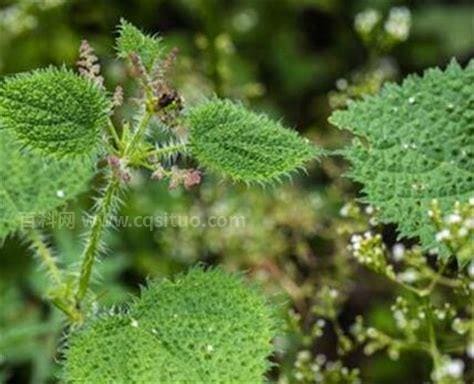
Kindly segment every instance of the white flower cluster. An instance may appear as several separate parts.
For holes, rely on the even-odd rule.
[[[298,353],[295,365],[296,371],[293,375],[297,382],[302,382],[327,383],[330,379],[330,382],[342,382],[350,384],[361,384],[361,382],[358,369],[350,369],[346,367],[339,361],[328,361],[326,357],[322,354],[318,354],[313,360],[311,353],[307,350],[303,350]]]
[[[474,198],[470,198],[469,202],[465,203],[456,202],[452,211],[448,214],[442,213],[437,200],[433,200],[431,208],[427,213],[438,230],[435,236],[435,240],[439,243],[445,244],[454,255],[462,262],[467,262],[473,259],[474,253],[474,222]]]
[[[453,237],[457,237],[462,238],[472,234],[472,231],[474,231],[474,217],[467,215],[462,215],[460,211],[461,206],[459,202],[456,202],[454,209],[454,212],[444,217],[443,220],[444,227],[436,235],[436,240],[440,242],[443,241],[452,239]],[[428,216],[433,217],[436,213],[432,210],[428,210]],[[474,198],[469,199],[469,206],[474,207]],[[457,230],[454,232],[452,231],[453,227]]]
[[[369,230],[362,235],[354,234],[351,238],[351,243],[349,247],[357,261],[363,265],[378,273],[381,273],[392,279],[395,279],[395,273],[393,269],[393,266],[387,263],[386,253],[387,253],[380,234],[373,235]]]

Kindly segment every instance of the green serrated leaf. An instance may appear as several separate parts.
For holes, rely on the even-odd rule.
[[[86,384],[93,383],[97,384],[162,383],[185,383],[187,379],[198,376],[189,376],[190,366],[176,356],[172,355],[165,346],[160,343],[150,330],[139,326],[132,326],[130,315],[118,314],[113,316],[109,315],[97,318],[89,324],[79,333],[71,337],[67,354],[66,369],[64,373],[65,383]]]
[[[173,281],[166,280],[158,283],[153,283],[143,291],[141,297],[125,314],[109,315],[94,320],[84,328],[71,335],[65,357],[64,378],[67,383],[152,383],[163,384],[186,383],[200,384],[215,383],[262,383],[264,374],[269,366],[267,359],[273,349],[271,341],[274,336],[276,327],[274,310],[257,290],[245,286],[240,276],[226,274],[219,269],[207,271],[197,268]]]
[[[335,112],[329,120],[340,128],[349,130],[359,137],[352,146],[344,150],[344,155],[353,164],[349,176],[364,185],[364,200],[380,209],[380,215],[383,221],[397,223],[402,235],[410,237],[418,236],[425,247],[433,247],[436,230],[428,217],[431,201],[437,199],[442,210],[450,210],[455,201],[465,202],[474,195],[474,61],[463,70],[454,60],[444,72],[439,69],[428,69],[422,77],[410,76],[401,85],[389,84],[378,95],[350,105],[348,110]]]
[[[25,149],[21,150],[11,138],[9,132],[3,131],[0,136],[0,239],[4,238],[10,233],[33,224],[36,217],[52,210],[62,205],[67,201],[86,189],[88,183],[94,173],[94,166],[93,159],[88,157],[69,157],[60,159],[49,157],[42,157]]]
[[[228,176],[237,181],[254,182],[266,182],[276,180],[298,168],[302,167],[304,163],[316,157],[318,151],[308,140],[301,137],[295,132],[284,128],[281,124],[272,120],[266,116],[251,112],[241,105],[227,100],[220,100],[216,99],[193,108],[188,113],[187,120],[190,127],[190,140],[191,152],[202,165]]]
[[[146,69],[151,70],[158,59],[162,56],[163,50],[163,46],[162,39],[155,35],[147,35],[130,23],[123,19],[122,19],[118,28],[119,32],[119,35],[116,41],[116,49],[119,57],[123,58],[127,58],[132,54],[137,54],[141,59]]]
[[[104,92],[91,82],[65,69],[49,68],[5,78],[0,84],[0,131],[8,130],[12,138],[16,139],[22,145],[45,154],[63,155],[79,155],[88,154],[95,150],[99,141],[101,129],[105,126],[109,105]]]

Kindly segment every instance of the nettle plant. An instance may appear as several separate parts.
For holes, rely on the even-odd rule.
[[[248,111],[242,104],[214,98],[189,107],[167,80],[176,56],[175,49],[167,52],[160,37],[147,35],[123,20],[118,28],[117,55],[127,62],[139,92],[126,105],[133,110],[133,116],[120,124],[114,122],[114,114],[124,103],[124,93],[120,86],[111,94],[105,88],[98,61],[91,46],[85,40],[81,46],[78,73],[66,68],[48,68],[4,78],[0,85],[0,174],[1,178],[0,239],[18,231],[29,242],[50,277],[50,286],[45,296],[66,315],[70,325],[64,350],[63,381],[74,383],[182,383],[263,382],[278,323],[274,308],[255,287],[245,285],[242,278],[216,269],[209,270],[199,267],[172,281],[152,282],[143,291],[141,297],[128,307],[115,310],[97,310],[98,297],[90,288],[95,264],[103,249],[102,238],[119,209],[124,191],[137,170],[148,172],[152,180],[169,180],[169,188],[190,188],[201,181],[201,166],[232,180],[252,184],[272,184],[313,159],[319,153],[310,142],[265,116]],[[84,248],[77,267],[65,267],[50,248],[32,219],[54,210],[87,189],[93,177],[99,174],[103,183],[89,218]],[[193,159],[200,168],[182,169],[176,160],[184,157]],[[152,139],[154,129],[169,138],[158,142]]]
[[[275,183],[324,152],[270,118],[250,111],[241,104],[214,97],[189,106],[168,80],[177,51],[167,51],[160,37],[146,35],[124,20],[119,26],[116,46],[119,57],[127,62],[139,92],[127,101],[120,86],[110,93],[106,90],[96,55],[86,41],[81,46],[77,72],[64,68],[48,68],[5,78],[0,84],[0,180],[0,239],[17,232],[28,240],[51,279],[45,296],[68,317],[69,326],[64,349],[62,380],[73,383],[263,383],[279,322],[274,308],[256,288],[247,286],[241,277],[215,269],[208,270],[198,267],[170,281],[150,282],[138,298],[126,308],[110,310],[96,309],[100,298],[90,289],[95,263],[104,250],[102,238],[118,210],[134,171],[148,172],[151,179],[168,181],[171,188],[199,185],[203,168],[236,182],[265,185]],[[351,177],[364,185],[364,201],[376,207],[379,220],[398,223],[401,236],[420,238],[420,245],[408,260],[427,273],[413,284],[406,284],[386,262],[384,247],[378,235],[355,236],[352,246],[357,259],[417,295],[425,312],[420,321],[428,332],[409,332],[409,342],[432,355],[434,363],[433,380],[446,383],[450,376],[448,360],[452,345],[440,345],[435,332],[436,303],[430,301],[434,288],[443,285],[466,297],[473,290],[464,266],[473,260],[472,198],[474,187],[472,171],[473,140],[474,64],[464,69],[454,62],[444,71],[431,69],[422,77],[411,77],[401,85],[387,85],[380,94],[349,105],[347,110],[334,113],[330,122],[357,135],[353,145],[338,152],[352,163]],[[30,219],[54,210],[87,189],[94,175],[103,182],[90,215],[84,246],[77,268],[62,265],[37,227],[30,225]],[[461,308],[456,321],[463,336],[473,331],[470,308]],[[133,112],[131,117],[117,124],[113,116],[126,104]],[[425,250],[437,254],[441,269],[432,268],[426,263]],[[199,168],[179,168],[181,158],[191,158]],[[373,339],[374,332],[357,332],[358,339]],[[154,131],[170,138],[156,142]],[[466,338],[459,339],[456,348],[466,348]],[[456,210],[446,218],[440,213]]]

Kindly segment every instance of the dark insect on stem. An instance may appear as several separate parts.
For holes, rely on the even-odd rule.
[[[160,108],[164,108],[172,104],[172,103],[176,103],[177,105],[181,105],[181,100],[179,96],[177,91],[173,89],[172,89],[162,93],[159,97],[158,101],[158,105]]]

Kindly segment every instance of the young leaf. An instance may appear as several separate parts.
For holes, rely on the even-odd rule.
[[[175,280],[152,283],[126,314],[101,317],[69,337],[64,373],[66,382],[81,383],[155,383],[159,384],[190,383],[263,383],[263,376],[269,365],[266,359],[271,353],[276,324],[273,310],[256,290],[245,286],[240,277],[217,270],[204,271],[198,268]]]
[[[11,133],[11,137],[16,139],[23,145],[46,154],[65,155],[79,155],[91,153],[96,147],[100,136],[100,131],[106,124],[107,115],[109,106],[104,92],[91,82],[65,69],[48,68],[48,69],[25,73],[6,78],[0,85],[0,130],[7,130]]]
[[[4,238],[10,233],[19,229],[23,226],[31,225],[34,218],[58,207],[85,189],[94,172],[93,161],[88,157],[69,157],[60,159],[49,157],[45,158],[25,150],[21,150],[11,138],[9,132],[3,131],[0,136],[0,239]]]
[[[151,70],[156,62],[162,55],[163,52],[162,39],[155,35],[151,36],[145,34],[137,28],[125,20],[122,19],[118,28],[119,32],[119,35],[116,41],[118,56],[122,58],[127,58],[132,54],[138,55],[141,59],[143,64],[147,70]]]
[[[302,166],[306,162],[316,156],[318,152],[314,146],[306,139],[301,138],[296,132],[286,129],[279,123],[272,120],[266,116],[257,114],[249,111],[241,105],[227,100],[220,100],[216,99],[193,108],[188,113],[187,119],[190,127],[190,140],[191,152],[202,165],[228,176],[237,181],[254,182],[265,182],[275,180]]]
[[[335,112],[329,120],[340,128],[349,130],[359,137],[351,147],[345,149],[343,153],[352,164],[351,177],[364,185],[365,201],[379,208],[382,221],[398,223],[401,234],[409,237],[418,236],[425,247],[433,246],[436,231],[428,215],[432,199],[437,199],[443,211],[451,209],[455,201],[465,202],[474,195],[474,111],[474,60],[464,70],[454,60],[445,71],[434,69],[427,70],[423,77],[413,76],[407,78],[401,86],[389,84],[378,95],[350,105],[348,110]]]

